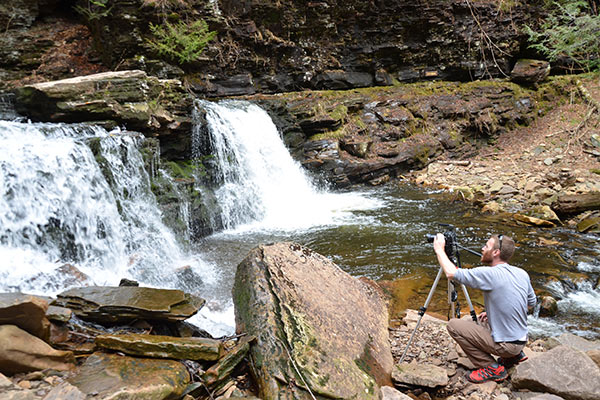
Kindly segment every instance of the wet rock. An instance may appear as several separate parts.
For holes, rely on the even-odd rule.
[[[518,221],[521,222],[531,225],[542,227],[554,227],[555,225],[553,222],[533,217],[526,215],[515,213],[517,214],[513,214],[513,218]]]
[[[98,335],[94,341],[98,347],[122,352],[129,355],[150,357],[157,358],[166,358],[184,360],[200,360],[211,361],[219,359],[223,351],[223,347],[221,342],[217,340],[205,338],[181,338],[157,335],[139,334],[113,335]]]
[[[561,345],[524,363],[518,365],[511,375],[513,388],[552,393],[570,400],[591,400],[600,398],[600,370],[594,362],[583,352],[568,346]]]
[[[237,343],[235,347],[228,351],[226,355],[222,357],[219,361],[209,368],[203,375],[203,382],[208,386],[214,387],[228,378],[234,369],[242,360],[250,350],[250,344],[257,339],[253,336],[245,336]]]
[[[44,340],[48,339],[50,332],[50,323],[46,316],[48,308],[48,301],[35,296],[19,293],[0,293],[0,324],[12,324]]]
[[[67,322],[71,319],[72,313],[70,309],[62,307],[50,305],[47,310],[46,315],[49,320],[59,322],[63,322],[61,323]]]
[[[70,369],[74,367],[74,357],[72,352],[55,350],[39,338],[28,333],[13,325],[0,325],[0,373],[9,374],[47,369],[66,370]]]
[[[177,361],[127,357],[111,354],[93,353],[83,364],[76,375],[69,379],[70,384],[76,387],[85,394],[94,398],[107,399],[149,399],[158,400],[174,398],[181,396],[190,379],[189,374],[185,366]]]
[[[379,291],[368,284],[350,276],[326,258],[300,245],[292,243],[278,243],[256,247],[238,266],[233,289],[237,331],[257,336],[257,343],[250,348],[258,376],[261,398],[275,398],[286,393],[300,398],[311,399],[302,382],[307,382],[313,393],[328,393],[328,397],[345,398],[375,398],[379,393],[378,385],[389,384],[393,365],[387,329],[388,323],[387,309]],[[296,367],[303,378],[301,382],[296,371]]]
[[[595,233],[600,232],[600,214],[593,214],[588,216],[584,217],[577,223],[576,228],[578,232],[583,233]]]
[[[551,317],[555,316],[558,310],[557,300],[550,296],[542,296],[541,298],[539,316],[542,317]]]
[[[448,384],[448,376],[446,371],[444,368],[433,365],[429,365],[412,363],[404,363],[396,365],[392,373],[392,380],[396,383],[433,388],[440,386],[444,386]]]
[[[142,287],[105,287],[91,286],[87,287],[70,289],[58,295],[53,304],[69,308],[79,317],[85,320],[107,323],[126,322],[136,319],[175,321],[185,320],[195,314],[204,305],[205,300],[178,290],[157,289]]]
[[[550,64],[546,61],[526,59],[519,59],[516,63],[512,70],[510,75],[512,81],[519,83],[531,84],[538,83],[546,79],[550,72]]]

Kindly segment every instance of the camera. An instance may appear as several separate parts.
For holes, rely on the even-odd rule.
[[[453,258],[456,253],[457,238],[454,226],[447,224],[438,224],[441,226],[448,228],[443,234],[445,238],[445,247],[444,249],[449,258]],[[434,234],[427,234],[426,237],[428,243],[433,243],[436,235]]]

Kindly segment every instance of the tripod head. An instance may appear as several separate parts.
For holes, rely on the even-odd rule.
[[[445,228],[445,232],[443,234],[445,238],[445,245],[444,249],[448,257],[455,263],[458,255],[458,248],[459,246],[457,242],[456,229],[453,225],[450,224],[438,223],[438,226]],[[434,234],[427,234],[426,236],[428,243],[433,243],[436,235]]]

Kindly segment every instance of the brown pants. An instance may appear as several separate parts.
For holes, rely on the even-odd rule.
[[[502,342],[498,343],[493,340],[488,324],[480,322],[480,326],[471,320],[456,319],[452,319],[448,322],[447,329],[452,338],[458,343],[469,359],[477,368],[485,367],[496,362],[496,360],[492,355],[508,358],[516,356],[526,345]]]

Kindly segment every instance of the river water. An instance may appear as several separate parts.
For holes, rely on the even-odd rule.
[[[87,126],[0,121],[0,186],[0,291],[16,291],[52,295],[76,284],[116,285],[121,278],[135,279],[147,286],[186,289],[207,299],[207,306],[191,321],[217,336],[233,333],[234,326],[231,290],[237,264],[258,244],[285,240],[299,242],[328,257],[352,275],[373,278],[395,295],[391,318],[397,318],[405,307],[417,308],[423,305],[439,267],[425,235],[440,231],[439,223],[454,224],[460,245],[478,251],[492,232],[513,236],[519,246],[512,263],[528,270],[537,293],[549,293],[559,299],[559,315],[554,318],[529,317],[533,336],[551,336],[567,330],[589,337],[600,337],[600,290],[596,283],[600,275],[600,243],[597,236],[576,234],[566,229],[542,229],[526,227],[478,213],[466,203],[454,202],[444,193],[396,183],[376,188],[359,187],[340,192],[317,187],[287,152],[272,121],[262,109],[248,103],[232,102],[212,103],[198,102],[197,107],[205,109],[219,169],[221,188],[217,191],[224,230],[193,244],[191,249],[181,247],[173,232],[163,224],[139,150],[143,137],[126,132]],[[440,283],[428,311],[445,316],[447,309],[445,281]],[[64,265],[71,265],[89,277],[75,283]],[[477,264],[479,258],[465,251],[460,252],[463,267]],[[474,290],[471,294],[475,307],[481,307],[482,296]],[[543,239],[557,241],[557,245],[545,246]],[[464,313],[468,308],[459,292]],[[183,265],[190,274],[179,274]]]

